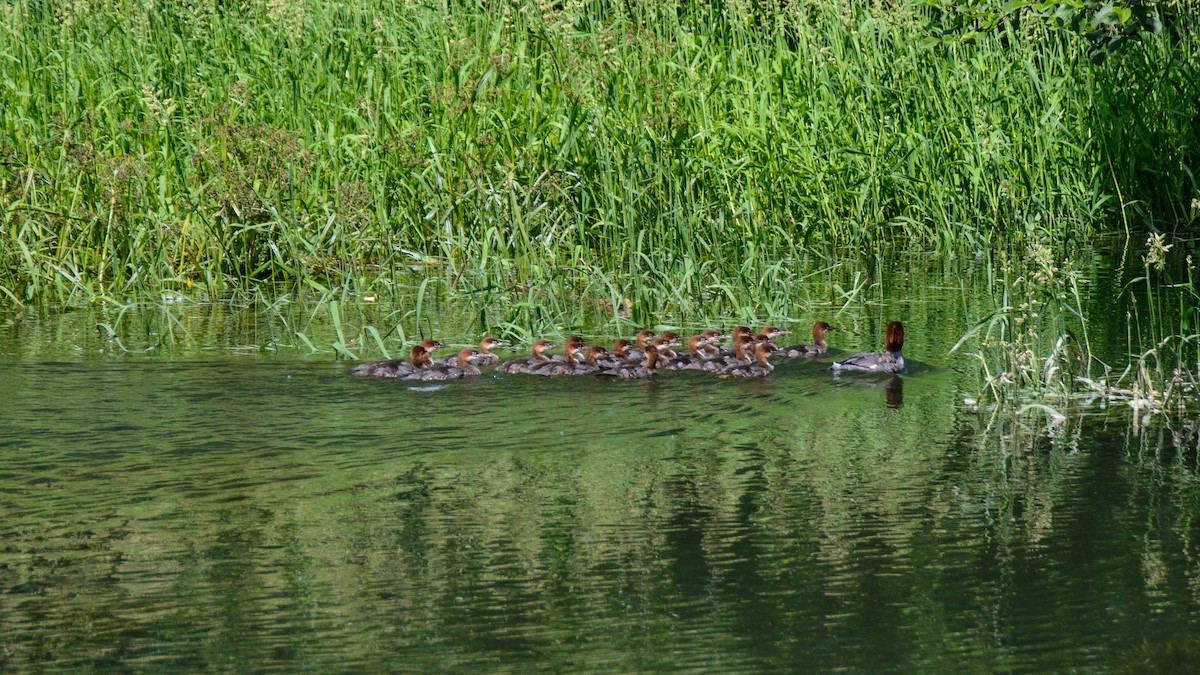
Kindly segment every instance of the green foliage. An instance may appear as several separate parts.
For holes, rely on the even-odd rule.
[[[1104,314],[1100,308],[1088,309],[1087,293],[1080,287],[1096,283],[1083,273],[1081,259],[1055,254],[1047,244],[1036,242],[988,261],[988,276],[994,279],[993,310],[968,329],[951,351],[971,343],[970,354],[979,362],[984,400],[996,404],[994,411],[1047,411],[1061,419],[1062,412],[1079,402],[1100,400],[1126,403],[1145,413],[1193,414],[1200,406],[1200,326],[1196,323],[1200,296],[1194,278],[1193,256],[1174,254],[1165,234],[1153,234],[1146,240],[1144,249],[1126,251],[1126,257],[1137,259],[1118,295],[1116,306],[1123,315],[1125,364],[1113,367],[1094,347],[1089,322]]]
[[[993,401],[1021,406],[1041,406],[1040,400],[1065,401],[1075,389],[1075,377],[1089,375],[1093,360],[1080,290],[1080,272],[1055,254],[1052,248],[1044,242],[1034,242],[1011,253],[1003,251],[995,261],[988,260],[988,275],[993,281],[995,309],[967,331],[951,351],[973,340],[978,347],[972,354],[979,362],[983,383],[983,394]]]
[[[1051,30],[1067,30],[1084,36],[1091,45],[1091,56],[1096,63],[1129,42],[1139,40],[1144,33],[1158,34],[1163,29],[1162,13],[1173,16],[1179,3],[1175,0],[1008,0],[921,0],[921,4],[935,13],[934,25],[943,37],[951,36],[964,40],[973,40],[983,33],[1001,28],[1017,26],[1024,20]]]
[[[1122,215],[1127,226],[1162,217],[1190,217],[1197,135],[1195,35],[1141,53],[1143,71],[1168,76],[1134,83],[1080,57],[1085,48],[1052,40],[924,45],[924,18],[913,8],[810,0],[768,10],[756,3],[453,3],[290,0],[48,3],[26,0],[4,4],[0,34],[0,293],[7,302],[113,300],[181,293],[213,298],[254,291],[396,295],[428,282],[527,324],[548,305],[553,314],[577,299],[638,320],[700,305],[729,313],[784,307],[808,256],[838,257],[846,245],[867,253],[898,239],[930,246],[977,246],[1033,234],[1069,242]],[[1137,124],[1125,125],[1127,104],[1135,105]]]

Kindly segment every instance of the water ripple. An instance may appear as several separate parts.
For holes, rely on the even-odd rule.
[[[797,367],[758,384],[686,376],[644,383],[489,376],[432,387],[351,378],[340,364],[231,359],[227,362],[0,365],[0,416],[8,430],[0,444],[0,583],[7,666],[49,661],[62,668],[392,669],[521,671],[766,670],[801,663],[828,670],[1009,670],[1102,668],[1102,658],[1164,635],[1194,635],[1197,600],[1185,580],[1197,572],[1182,477],[1110,447],[1122,441],[1100,427],[1080,435],[1075,451],[997,449],[956,416],[956,391],[932,375],[904,382],[903,406],[893,407],[881,389]]]

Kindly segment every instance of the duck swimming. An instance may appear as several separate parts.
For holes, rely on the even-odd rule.
[[[499,355],[492,353],[491,350],[495,348],[509,347],[512,344],[489,336],[484,338],[479,344],[478,353],[473,359],[472,363],[478,366],[490,366],[499,363],[500,359]],[[442,365],[453,365],[457,359],[457,355],[439,360]]]
[[[653,375],[656,371],[659,357],[657,348],[651,344],[647,344],[644,351],[646,360],[644,364],[627,364],[616,368],[599,370],[596,374],[600,376],[611,377],[622,379],[644,379]]]
[[[586,350],[584,363],[577,366],[576,374],[586,374],[598,372],[601,368],[599,359],[608,355],[608,350],[596,345],[592,345]]]
[[[561,363],[567,362],[572,363],[577,362],[581,357],[583,351],[586,346],[585,340],[581,337],[576,335],[572,335],[567,337],[562,346],[563,355],[551,355],[550,360]]]
[[[530,374],[553,376],[569,376],[591,374],[598,372],[601,368],[596,360],[609,352],[601,346],[588,346],[584,352],[584,357],[582,361],[574,357],[569,363],[553,362],[535,370]]]
[[[763,328],[755,337],[756,342],[769,342],[780,336],[789,334],[790,333],[777,327],[768,325]]]
[[[401,379],[409,380],[432,381],[439,381],[478,376],[482,374],[475,361],[482,355],[477,349],[467,348],[460,351],[457,356],[452,359],[453,363],[434,364],[428,367],[416,370]]]
[[[712,329],[707,329],[700,334],[708,341],[704,349],[710,356],[714,356],[720,353],[720,348],[716,346],[717,343],[729,338],[731,335],[724,334],[719,331]]]
[[[813,358],[824,355],[829,349],[825,340],[825,332],[837,329],[824,321],[819,321],[814,324],[812,331],[813,343],[793,345],[777,349],[773,355],[794,358]]]
[[[770,375],[775,367],[769,362],[768,358],[775,350],[775,346],[767,340],[755,343],[754,350],[755,362],[748,364],[739,364],[729,367],[719,373],[723,376],[732,377],[764,377]]]
[[[434,350],[444,348],[443,344],[436,340],[428,339],[412,347],[410,351],[410,360],[395,359],[378,361],[362,364],[356,367],[351,371],[353,375],[368,377],[405,377],[415,371],[429,367],[432,363],[431,354]]]
[[[544,354],[548,350],[558,346],[548,340],[538,340],[531,347],[532,356],[510,360],[501,364],[496,368],[496,372],[507,373],[519,373],[528,374],[530,370],[552,362],[551,356]]]
[[[727,368],[739,365],[749,365],[753,359],[753,348],[756,342],[755,336],[747,328],[744,332],[740,332],[736,329],[732,341],[732,350],[721,349],[721,356],[714,360],[721,366],[714,371],[720,372]]]
[[[643,329],[636,334],[635,339],[636,346],[631,346],[626,349],[625,353],[629,363],[633,365],[640,365],[646,358],[646,353],[645,349],[656,336],[655,332],[647,329]]]
[[[603,369],[607,369],[616,368],[630,363],[627,352],[631,345],[629,341],[622,339],[618,339],[613,343],[613,348],[597,356],[596,360],[598,365]]]
[[[687,351],[680,355],[671,348],[681,344],[680,336],[672,331],[659,334],[647,329],[636,335],[637,348],[625,340],[616,340],[611,351],[588,344],[581,336],[573,335],[565,339],[563,355],[549,355],[548,351],[559,346],[548,340],[537,340],[531,347],[531,355],[499,364],[497,372],[555,376],[591,374],[627,379],[648,377],[661,370],[702,370],[729,377],[763,377],[771,374],[774,368],[768,357],[814,358],[829,353],[825,334],[837,328],[824,321],[817,321],[812,326],[813,343],[777,348],[772,340],[789,332],[774,326],[766,326],[756,334],[743,325],[733,328],[731,349],[720,348],[716,343],[731,336],[712,329],[687,338]],[[500,359],[491,349],[510,346],[507,342],[487,335],[476,348],[465,348],[452,358],[434,360],[431,353],[446,346],[431,338],[413,346],[408,360],[393,359],[360,364],[351,371],[355,376],[388,377],[420,381],[456,379],[480,375],[480,366],[494,364]],[[888,323],[883,352],[860,352],[831,364],[830,370],[850,372],[904,373],[907,366],[903,356],[904,328],[900,321]]]
[[[707,332],[690,337],[687,342],[688,347],[687,351],[659,366],[663,370],[703,370],[706,363],[718,358],[719,350],[712,343],[721,335],[715,331],[711,331],[712,336],[706,335]]]
[[[672,333],[655,338],[650,344],[656,348],[660,369],[668,361],[678,358],[678,354],[671,348],[682,344],[677,334]],[[675,336],[673,338],[668,336]]]
[[[904,329],[902,323],[898,321],[893,321],[888,326],[885,341],[885,352],[865,352],[855,354],[843,360],[832,364],[831,368],[836,371],[842,370],[846,371],[865,372],[899,373],[905,371],[905,362],[901,352],[904,339]]]
[[[753,340],[754,335],[750,328],[743,326],[736,326],[728,335],[731,341],[731,346],[719,348],[721,356],[725,358],[736,357],[739,342],[745,339]]]
[[[565,359],[561,361],[555,360],[529,369],[528,374],[533,375],[554,377],[589,374],[599,370],[596,360],[600,355],[608,353],[604,348],[597,346],[587,347],[582,362],[578,357],[580,352],[585,350],[580,346],[573,349],[565,350]]]

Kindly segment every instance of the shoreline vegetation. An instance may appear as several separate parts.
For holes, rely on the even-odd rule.
[[[1035,21],[1011,22],[967,40],[934,40],[929,8],[902,2],[511,2],[507,3],[79,0],[61,3],[15,0],[0,9],[0,302],[7,305],[126,303],[131,299],[275,297],[414,299],[417,320],[449,295],[502,314],[511,330],[527,332],[577,299],[615,323],[667,316],[702,322],[710,316],[779,316],[798,303],[807,274],[835,274],[846,259],[875,261],[898,246],[965,256],[985,252],[1000,281],[992,312],[966,333],[961,348],[977,350],[985,397],[1010,401],[1017,391],[1155,391],[1195,399],[1196,294],[1186,240],[1200,214],[1195,168],[1200,165],[1200,25],[1184,11],[1163,31],[1096,60],[1094,41]],[[1168,271],[1146,257],[1142,286],[1120,290],[1144,302],[1129,314],[1131,367],[1116,378],[1091,356],[1071,254],[1095,236],[1114,233],[1175,258]],[[390,331],[367,324],[359,335],[382,350]],[[848,303],[864,293],[857,276],[838,288]],[[352,357],[341,334],[333,351]]]

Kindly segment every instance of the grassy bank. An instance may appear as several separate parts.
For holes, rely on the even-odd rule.
[[[1150,41],[1094,66],[1081,43],[1064,34],[993,36],[971,45],[929,44],[923,16],[906,6],[812,0],[765,12],[748,3],[394,3],[289,1],[67,2],[15,1],[0,7],[0,204],[0,294],[9,304],[197,291],[219,298],[269,282],[295,288],[380,293],[428,281],[513,304],[547,297],[586,297],[651,313],[690,304],[776,303],[796,279],[795,257],[865,249],[900,238],[933,246],[978,247],[1035,233],[1062,244],[1104,226],[1141,227],[1157,218],[1175,223],[1193,218],[1197,124],[1198,39]]]

